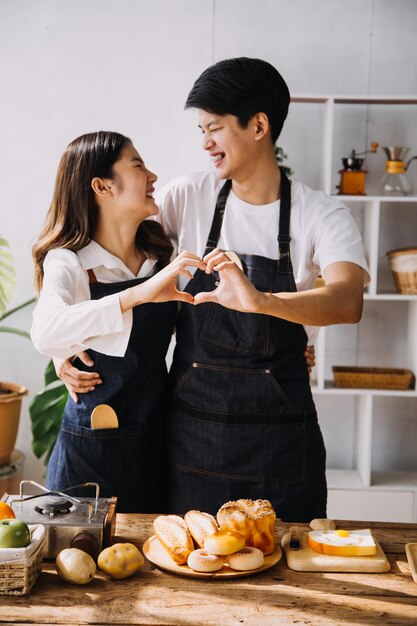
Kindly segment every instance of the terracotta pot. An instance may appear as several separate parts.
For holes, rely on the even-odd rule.
[[[0,382],[0,465],[6,465],[10,462],[10,458],[14,448],[17,436],[20,416],[22,397],[29,392],[24,386],[5,382]]]

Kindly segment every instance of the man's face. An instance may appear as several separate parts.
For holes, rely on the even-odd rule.
[[[253,124],[249,122],[248,127],[244,129],[239,125],[238,118],[233,115],[218,115],[198,109],[198,124],[203,136],[203,149],[208,151],[219,179],[232,179],[239,182],[249,175],[253,170],[253,161],[256,157],[256,143],[253,138],[254,134]]]

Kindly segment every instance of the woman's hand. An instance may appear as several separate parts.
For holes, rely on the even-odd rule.
[[[256,289],[241,269],[225,253],[217,248],[203,258],[203,260],[206,265],[206,273],[210,273],[214,270],[218,272],[220,280],[218,287],[213,292],[199,292],[194,298],[194,304],[199,304],[209,302],[214,302],[228,308],[243,312],[250,312],[255,313],[259,312],[260,304],[265,296]]]
[[[120,294],[120,301],[122,312],[126,311],[134,306],[148,302],[184,301],[193,305],[194,299],[191,294],[178,290],[176,286],[177,278],[182,275],[190,279],[194,276],[186,267],[196,267],[205,271],[206,267],[201,258],[194,254],[184,250],[178,257],[167,266],[145,282],[128,289]]]
[[[86,393],[95,390],[96,385],[103,383],[98,372],[85,372],[78,369],[72,365],[72,361],[75,357],[70,359],[65,359],[53,358],[55,368],[58,378],[64,382],[70,396],[74,402],[78,402],[78,393]],[[87,352],[82,352],[76,355],[84,364],[90,367],[95,364]]]
[[[315,346],[313,345],[307,345],[304,354],[309,374],[311,374],[313,367],[314,369],[315,363]]]

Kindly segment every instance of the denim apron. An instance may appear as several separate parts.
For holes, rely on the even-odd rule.
[[[123,357],[108,356],[92,350],[87,350],[94,362],[93,367],[87,367],[78,359],[73,363],[79,370],[99,372],[103,382],[94,391],[80,395],[78,404],[68,397],[59,434],[47,468],[46,486],[52,490],[58,490],[89,481],[99,482],[101,497],[118,496],[117,508],[119,512],[153,513],[166,511],[166,473],[164,469],[166,455],[162,430],[167,377],[165,357],[171,338],[177,310],[177,302],[163,303],[148,303],[133,308],[133,323],[127,350]],[[95,282],[95,275],[89,270],[91,299],[98,299],[144,282],[147,278],[136,279],[108,284]],[[98,404],[109,404],[118,415],[119,428],[91,430],[91,413]],[[70,491],[71,495],[90,496],[87,488]]]
[[[182,303],[177,322],[177,342],[171,370],[172,395],[168,419],[169,483],[169,511],[181,514],[192,508],[215,513],[226,501],[244,498],[270,500],[280,518],[287,521],[308,522],[314,517],[326,517],[325,449],[310,388],[308,371],[304,355],[308,337],[302,325],[271,316],[236,312],[213,303],[207,303],[196,306]],[[295,292],[296,288],[290,255],[290,236],[291,188],[285,173],[281,171],[281,194],[278,241],[279,260],[238,253],[246,274],[257,289],[263,292]],[[227,180],[220,191],[206,248],[206,255],[217,246],[231,181]],[[198,269],[185,290],[192,294],[215,289],[219,274],[208,275]]]

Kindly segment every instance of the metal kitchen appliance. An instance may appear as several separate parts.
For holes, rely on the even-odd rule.
[[[68,488],[61,491],[50,491],[32,480],[22,480],[20,484],[20,491],[19,495],[4,494],[2,498],[13,510],[17,518],[28,524],[45,524],[46,538],[44,559],[54,559],[62,549],[72,547],[83,549],[95,558],[103,548],[111,544],[115,529],[117,497],[99,499],[99,485],[95,483],[85,483]],[[95,497],[75,497],[68,495],[68,491],[86,487],[95,487]],[[24,495],[24,490],[29,484],[40,489],[43,492],[35,495]]]
[[[358,153],[353,149],[349,157],[342,158],[343,169],[339,171],[341,177],[340,184],[336,186],[339,191],[339,195],[366,195],[365,188],[365,182],[367,170],[362,169],[364,161],[363,155],[376,152],[379,144],[375,142],[371,142],[371,149],[360,153]]]
[[[413,160],[417,158],[417,154],[410,158],[407,163],[404,160],[410,148],[399,146],[391,146],[387,147],[383,147],[387,157],[385,168],[385,174],[381,182],[380,189],[381,193],[385,195],[403,196],[411,192],[411,186],[405,173]]]

